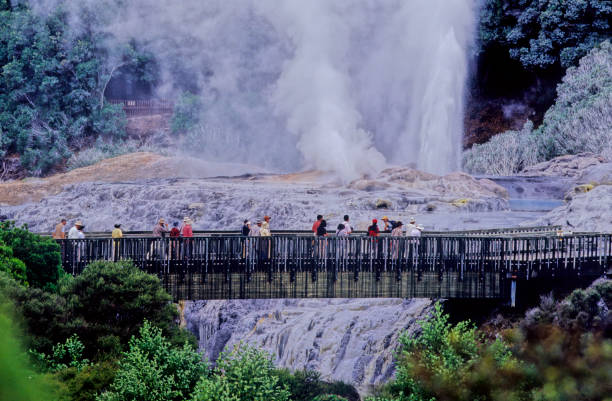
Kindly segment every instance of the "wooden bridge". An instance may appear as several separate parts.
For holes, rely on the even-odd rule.
[[[516,282],[528,280],[574,280],[603,275],[612,264],[612,234],[580,234],[565,236],[541,233],[481,236],[456,233],[452,235],[432,234],[416,238],[383,236],[375,238],[363,236],[315,238],[311,235],[276,235],[272,237],[241,237],[237,235],[211,235],[188,238],[129,237],[118,240],[107,238],[94,238],[79,240],[60,240],[64,270],[77,275],[93,260],[130,260],[141,269],[158,276],[175,299],[330,298],[354,298],[375,297],[484,298],[513,299]]]

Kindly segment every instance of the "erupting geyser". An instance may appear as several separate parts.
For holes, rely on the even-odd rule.
[[[311,168],[335,172],[346,180],[376,172],[388,164],[416,164],[418,168],[435,173],[443,173],[459,169],[464,89],[467,73],[468,53],[473,37],[476,10],[474,0],[235,0],[230,2],[223,0],[133,0],[124,5],[125,12],[105,16],[109,21],[105,26],[106,37],[124,42],[132,39],[155,55],[161,72],[160,96],[169,96],[185,90],[197,92],[203,97],[202,124],[195,130],[194,151],[204,159],[255,164],[282,171]],[[104,12],[99,0],[68,0],[66,8],[72,11],[75,26],[87,27],[87,21],[79,19],[83,8],[96,7],[97,13]],[[108,39],[110,52],[117,42]]]

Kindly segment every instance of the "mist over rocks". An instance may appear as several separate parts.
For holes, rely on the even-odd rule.
[[[320,372],[325,381],[341,380],[354,385],[362,395],[367,393],[371,386],[386,382],[394,372],[393,356],[398,344],[398,337],[404,330],[413,333],[419,328],[416,322],[426,316],[432,304],[430,299],[278,299],[274,300],[237,300],[187,301],[184,310],[185,327],[197,336],[200,348],[211,361],[216,360],[222,350],[242,341],[256,346],[272,354],[276,365],[294,370],[311,369]]]
[[[332,225],[341,222],[343,214],[348,213],[355,228],[365,230],[372,219],[387,214],[394,218],[407,220],[410,216],[428,214],[428,218],[445,222],[440,228],[463,227],[460,219],[449,220],[448,215],[477,212],[506,211],[509,205],[503,188],[487,180],[478,180],[466,174],[460,173],[438,176],[403,167],[388,168],[377,177],[367,180],[358,180],[344,187],[333,177],[320,172],[310,172],[281,175],[263,174],[249,174],[232,177],[205,177],[207,172],[214,173],[250,171],[248,166],[204,164],[200,161],[156,156],[151,154],[134,154],[106,160],[96,165],[39,180],[0,183],[0,201],[2,212],[19,224],[27,223],[34,232],[50,232],[56,219],[64,216],[71,222],[78,219],[84,220],[86,231],[109,231],[115,223],[120,222],[125,230],[149,231],[160,217],[173,221],[181,221],[185,215],[193,219],[195,229],[238,230],[246,218],[256,220],[266,215],[272,216],[271,229],[309,229],[315,216],[323,213]],[[427,220],[428,229],[435,228],[431,220]]]

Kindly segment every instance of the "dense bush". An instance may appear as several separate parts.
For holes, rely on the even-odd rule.
[[[160,328],[173,344],[182,344],[186,341],[195,343],[193,336],[178,327],[175,321],[178,315],[177,309],[171,304],[171,298],[163,289],[157,277],[148,274],[127,262],[114,263],[106,262],[97,262],[88,266],[78,277],[66,276],[59,281],[57,294],[34,288],[25,289],[5,275],[0,275],[0,290],[14,301],[27,326],[29,346],[36,351],[51,355],[56,344],[63,343],[74,334],[78,335],[84,346],[84,357],[97,360],[116,356],[137,332],[143,321],[147,319]]]
[[[84,345],[79,339],[77,335],[73,335],[64,342],[66,343],[59,343],[53,346],[52,353],[49,355],[32,350],[29,352],[38,363],[40,370],[50,372],[56,372],[70,368],[74,368],[79,372],[90,365],[89,359],[83,358]]]
[[[334,382],[330,383],[322,381],[318,372],[310,370],[299,370],[291,373],[288,369],[277,369],[272,373],[279,378],[279,385],[287,388],[291,396],[291,401],[305,401],[322,400],[336,396],[338,400],[359,401],[360,397],[354,387],[348,384],[341,382]]]
[[[285,401],[289,400],[290,394],[288,390],[279,383],[279,378],[273,374],[274,370],[272,361],[267,354],[250,346],[237,346],[230,352],[224,352],[217,361],[217,365],[214,370],[212,375],[202,377],[195,390],[192,400],[197,401]]]
[[[476,145],[464,152],[464,166],[467,172],[506,175],[515,173],[527,166],[565,154],[576,154],[586,152],[608,155],[612,154],[612,43],[605,41],[580,60],[579,66],[569,68],[562,82],[558,85],[556,102],[546,113],[542,125],[533,131],[530,122],[520,131],[509,131],[495,136],[485,143]]]
[[[168,336],[173,342],[181,344],[186,340],[193,341],[192,337],[176,326],[175,320],[178,316],[177,309],[172,305],[170,295],[163,289],[158,278],[143,271],[129,262],[93,262],[79,275],[62,282],[59,289],[59,294],[66,299],[70,306],[70,312],[75,323],[74,333],[78,334],[85,344],[87,356],[92,356],[92,352],[104,353],[121,351],[122,345],[127,344],[131,337],[137,334],[140,326],[145,319],[163,330],[164,335]]]
[[[525,167],[534,164],[539,161],[538,154],[538,144],[532,134],[533,125],[529,120],[520,131],[509,131],[493,136],[488,142],[481,144],[475,144],[469,149],[464,152],[463,159],[464,168],[469,172],[474,173],[500,175],[511,175],[516,173]]]
[[[611,36],[612,6],[608,0],[485,0],[481,10],[480,27],[480,39],[484,50],[490,47],[499,46],[506,48],[511,57],[520,61],[525,68],[551,69],[559,69],[572,66],[592,48]]]
[[[611,41],[606,41],[580,60],[579,66],[570,68],[557,88],[557,98],[555,104],[547,111],[542,126],[534,133],[542,144],[541,149],[542,156],[547,159],[564,154],[575,154],[584,152],[601,153],[608,152],[612,145],[612,45]]]
[[[173,348],[170,343],[162,336],[161,330],[153,326],[147,320],[140,329],[139,335],[132,338],[129,343],[129,350],[125,352],[119,363],[119,369],[109,390],[101,394],[96,400],[103,401],[182,401],[187,399],[201,376],[207,372],[207,365],[203,362],[200,354],[194,351],[186,342],[182,348]]]
[[[517,327],[498,334],[501,339],[490,342],[479,336],[476,328],[465,322],[452,326],[438,304],[429,320],[421,323],[422,333],[416,337],[401,336],[400,341],[402,347],[397,356],[396,378],[379,390],[379,397],[370,401],[475,400],[606,400],[612,390],[612,342],[610,338],[612,295],[612,282],[607,280],[596,284],[585,290],[576,290],[562,302],[556,302],[549,297],[544,298],[540,306],[528,312]]]
[[[0,225],[0,241],[12,250],[12,257],[20,260],[26,264],[26,271],[27,281],[30,286],[53,290],[62,274],[60,248],[56,241],[50,238],[45,238],[33,233],[29,232],[26,227],[22,228],[16,228],[12,222],[2,222]]]

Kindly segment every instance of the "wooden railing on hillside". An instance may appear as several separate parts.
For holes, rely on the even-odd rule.
[[[144,238],[60,240],[64,271],[78,275],[89,263],[99,260],[129,260],[142,269],[158,276],[175,299],[292,298],[361,297],[510,298],[510,281],[521,280],[565,278],[571,281],[584,277],[600,277],[612,264],[612,234],[582,234],[561,237],[553,236],[432,236],[412,238],[408,237],[319,237],[294,235],[267,237],[212,236],[188,238]]]
[[[107,99],[107,102],[117,105],[122,105],[127,117],[147,115],[164,114],[169,114],[173,112],[174,103],[172,101],[159,99],[141,100],[117,99]]]

